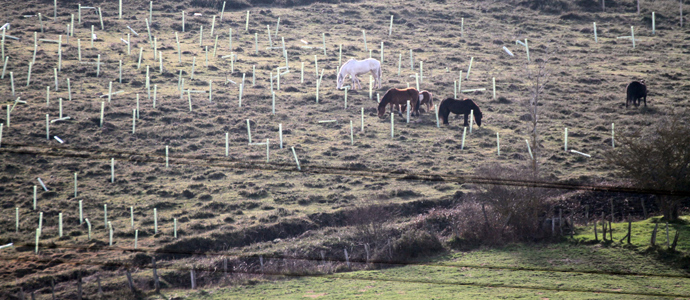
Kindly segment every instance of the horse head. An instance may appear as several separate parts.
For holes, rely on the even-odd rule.
[[[342,87],[344,82],[345,76],[343,74],[342,70],[338,73],[337,78],[337,89],[342,89]]]
[[[378,109],[378,116],[379,118],[383,118],[385,114],[386,108],[386,104],[383,103],[383,101],[379,104]]]
[[[475,103],[475,110],[476,108],[474,115],[475,120],[477,125],[481,127],[482,113],[478,106],[477,107]]]

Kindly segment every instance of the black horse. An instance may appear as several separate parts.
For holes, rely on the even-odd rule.
[[[464,126],[469,126],[468,120],[468,116],[472,110],[473,112],[474,118],[478,126],[481,126],[482,113],[480,109],[472,100],[468,99],[458,100],[451,98],[447,98],[440,103],[439,110],[439,115],[442,119],[444,124],[448,124],[448,119],[450,111],[455,114],[464,114]]]
[[[631,101],[637,108],[640,104],[640,99],[644,100],[644,104],[646,108],[646,104],[647,90],[644,79],[639,81],[634,81],[628,84],[626,88],[626,109]]]

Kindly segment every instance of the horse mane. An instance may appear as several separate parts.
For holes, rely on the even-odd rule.
[[[379,111],[382,107],[383,108],[385,109],[385,106],[391,101],[392,95],[392,94],[387,91],[381,99],[378,108]]]

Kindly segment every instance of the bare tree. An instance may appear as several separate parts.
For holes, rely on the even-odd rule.
[[[547,67],[549,57],[548,46],[547,49],[545,58],[539,58],[535,60],[536,64],[526,63],[526,76],[529,86],[530,96],[525,102],[530,118],[529,123],[530,146],[532,153],[530,164],[530,167],[532,171],[532,177],[536,178],[538,175],[538,152],[539,135],[538,126],[539,118],[541,113],[540,104],[545,85],[548,81],[550,72]]]
[[[634,185],[639,188],[646,189],[660,190],[664,192],[656,198],[665,218],[670,221],[678,219],[682,201],[686,197],[676,196],[672,193],[685,192],[690,192],[690,134],[690,124],[679,115],[674,115],[654,127],[651,134],[643,135],[639,129],[632,133],[619,135],[617,138],[619,146],[607,154],[607,160],[611,163],[620,167],[624,176],[631,179]],[[682,115],[687,116],[687,112]]]

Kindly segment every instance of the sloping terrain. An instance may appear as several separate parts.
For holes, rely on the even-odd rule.
[[[246,4],[231,2],[220,21],[220,1],[160,2],[153,5],[149,40],[147,25],[149,2],[124,0],[123,18],[119,20],[117,2],[99,3],[84,1],[83,6],[101,6],[102,26],[95,9],[83,9],[80,24],[77,3],[59,3],[54,21],[52,1],[7,2],[1,18],[12,25],[5,40],[6,73],[0,84],[2,135],[0,242],[19,245],[6,252],[0,277],[4,290],[44,290],[51,275],[64,284],[57,289],[72,296],[78,262],[86,275],[109,270],[122,276],[122,266],[109,268],[105,263],[130,263],[136,229],[139,249],[150,251],[188,246],[187,251],[230,250],[235,255],[251,244],[295,236],[320,227],[348,225],[344,222],[318,222],[316,214],[336,215],[341,211],[374,204],[384,206],[450,201],[464,191],[462,176],[474,175],[474,168],[494,163],[509,167],[526,165],[529,157],[525,143],[529,133],[527,101],[540,63],[548,72],[539,108],[540,146],[535,150],[542,174],[555,182],[599,184],[620,182],[601,156],[611,147],[611,123],[618,133],[646,127],[688,108],[688,30],[678,26],[677,3],[669,1],[644,1],[640,16],[631,4],[611,0],[606,13],[582,1],[570,5],[568,10],[536,10],[516,2],[454,1],[315,3],[289,7],[250,3],[248,24],[246,10],[230,10]],[[482,125],[469,131],[462,151],[462,119],[451,118],[450,125],[437,128],[434,112],[426,112],[408,123],[396,116],[394,138],[390,137],[390,118],[378,119],[376,98],[390,88],[416,86],[414,75],[423,69],[419,87],[433,92],[436,101],[454,96],[454,81],[461,81],[461,89],[487,89],[458,95],[476,100],[483,113]],[[368,94],[368,76],[362,74],[363,90],[349,91],[345,109],[345,91],[334,88],[341,44],[343,61],[352,58],[379,57],[383,42],[383,87]],[[650,91],[646,108],[625,107],[625,84],[644,78]],[[275,111],[272,115],[271,75],[286,64],[281,48],[284,37],[290,72],[274,79]],[[52,121],[59,115],[58,98],[63,98],[62,114],[71,120],[53,122],[46,141],[46,114]],[[32,254],[40,211],[43,215],[39,255]],[[94,231],[89,241],[87,225],[79,223],[79,199]],[[568,148],[590,154],[591,158],[563,151],[563,129],[569,131]],[[104,204],[115,233],[111,249],[104,217]],[[250,122],[252,143],[269,141],[270,161],[266,162],[266,145],[250,145],[246,120]],[[39,41],[28,87],[27,78],[34,51],[34,31]],[[139,96],[139,116],[132,134],[132,114]],[[63,213],[63,238],[58,237],[58,213]],[[64,35],[74,13],[74,37]],[[630,35],[630,26],[634,26],[636,43],[617,37]],[[524,47],[515,41],[528,39],[530,64]],[[651,11],[656,15],[656,33],[651,31]],[[62,34],[61,67],[58,63],[58,42]],[[191,93],[180,94],[181,78]],[[154,60],[153,43],[162,56],[163,70],[157,54]],[[318,74],[324,73],[316,102]],[[15,211],[19,212],[19,232],[15,232]],[[500,156],[496,151],[496,134],[500,136]],[[109,102],[107,95],[111,81],[114,94]],[[593,37],[592,22],[597,25],[597,43]],[[152,93],[146,88],[147,65]],[[91,26],[98,37],[91,46]],[[34,185],[37,189],[36,211],[33,207]],[[492,78],[496,81],[496,100],[492,93]],[[170,154],[169,168],[165,161],[166,145]],[[283,149],[279,145],[279,127],[283,135]],[[172,237],[176,219],[178,239]],[[298,172],[292,146],[301,166]],[[179,36],[181,56],[178,51],[175,33]],[[241,106],[239,86],[244,81]],[[6,107],[12,109],[8,126]],[[390,16],[395,21],[389,36]],[[111,183],[111,157],[115,176]],[[182,10],[185,14],[185,26],[182,32]],[[76,172],[78,191],[73,193]],[[130,206],[135,216],[131,226]]]

